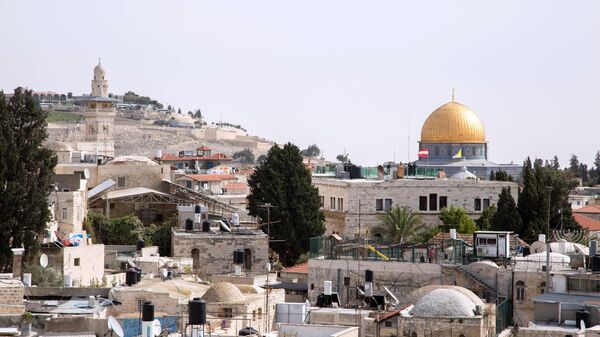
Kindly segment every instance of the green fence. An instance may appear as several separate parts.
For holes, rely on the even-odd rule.
[[[496,308],[496,332],[497,334],[502,331],[507,327],[512,325],[512,304],[510,298],[506,298],[498,304]]]

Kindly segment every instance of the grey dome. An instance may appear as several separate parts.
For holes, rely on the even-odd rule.
[[[410,313],[416,317],[475,317],[474,313],[476,305],[467,295],[454,289],[448,289],[442,288],[433,290],[419,299]]]

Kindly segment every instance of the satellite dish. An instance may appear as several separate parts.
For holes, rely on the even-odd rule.
[[[157,319],[156,318],[153,322],[153,334],[154,336],[158,336],[161,334],[162,330],[161,324],[159,320]]]
[[[386,287],[384,287],[384,289],[391,298],[395,301],[394,306],[397,306],[399,303],[399,301],[395,295]]]
[[[168,276],[168,270],[165,268],[162,269],[162,275],[164,279],[165,277],[165,280]]]
[[[39,260],[39,262],[40,266],[44,268],[48,266],[48,256],[45,254],[41,254]]]
[[[124,332],[120,324],[113,316],[109,316],[108,319],[108,327],[112,334],[113,331],[118,337],[122,337],[124,336]]]
[[[220,226],[223,230],[227,232],[231,232],[231,230],[229,226],[222,221],[219,221],[220,225]]]
[[[90,173],[89,169],[86,168],[85,170],[84,168],[83,175],[85,179],[89,179],[90,177]]]
[[[127,262],[130,266],[135,268],[136,267],[137,267],[135,263],[132,258],[129,258],[128,257]]]

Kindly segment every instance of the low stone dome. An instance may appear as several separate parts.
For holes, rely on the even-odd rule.
[[[220,282],[212,285],[205,293],[202,297],[202,299],[209,303],[219,303],[236,302],[242,300],[244,297],[241,291],[234,285],[230,283],[226,282]]]
[[[435,289],[421,297],[412,310],[411,314],[416,317],[474,317],[475,315],[476,303],[462,292],[455,289],[445,288],[438,289]]]

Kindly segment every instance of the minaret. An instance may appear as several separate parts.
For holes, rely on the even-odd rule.
[[[100,97],[108,97],[108,82],[105,78],[105,72],[99,60],[98,65],[94,69],[94,77],[91,83],[91,96]]]

